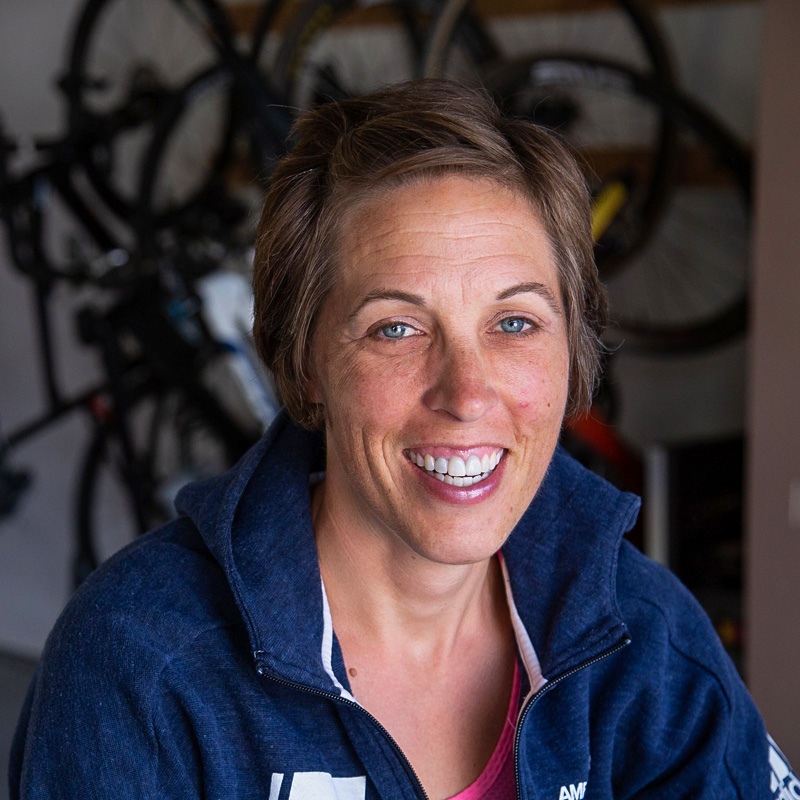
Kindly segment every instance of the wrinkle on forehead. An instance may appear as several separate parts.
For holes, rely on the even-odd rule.
[[[402,185],[373,193],[362,199],[346,211],[341,220],[341,228],[343,239],[355,238],[360,243],[366,231],[375,242],[377,251],[383,238],[392,234],[404,219],[409,232],[424,235],[432,233],[431,219],[448,220],[452,226],[462,225],[461,230],[445,231],[437,228],[434,232],[445,240],[461,241],[486,235],[483,230],[487,222],[494,222],[512,229],[516,227],[494,212],[498,205],[506,203],[509,199],[527,210],[534,219],[539,222],[538,214],[525,195],[509,188],[504,184],[487,179],[454,174]],[[437,189],[449,184],[454,192],[473,201],[470,205],[463,208],[446,210],[442,209]],[[390,217],[384,212],[393,197],[406,197],[414,194],[417,208],[405,209],[403,214]],[[482,213],[488,209],[490,213],[487,218],[479,222],[472,219],[475,212]],[[458,184],[480,192],[479,196],[473,191],[462,193],[454,189]]]
[[[404,255],[429,257],[430,246],[435,242],[447,242],[465,249],[488,240],[506,241],[506,234],[529,236],[546,239],[549,247],[549,239],[534,227],[523,227],[504,219],[492,209],[492,213],[479,220],[474,219],[475,213],[487,209],[488,205],[446,213],[440,210],[420,211],[406,211],[391,217],[372,209],[345,222],[344,240],[356,251],[379,253],[395,246],[394,238],[399,232],[422,245],[419,250],[410,252]],[[497,256],[510,255],[500,249],[495,251]],[[531,208],[530,213],[532,219],[537,219]],[[447,224],[444,228],[436,222]]]
[[[393,252],[392,258],[410,259],[421,258],[437,260],[469,255],[470,251],[475,262],[518,257],[525,254],[525,249],[506,250],[514,240],[538,239],[552,255],[550,241],[541,224],[535,211],[525,197],[489,180],[472,180],[452,176],[428,183],[400,187],[351,209],[342,220],[342,242],[346,251],[356,258],[382,257],[388,250]],[[510,202],[535,223],[529,227],[509,220],[498,210]],[[459,199],[472,201],[460,208],[443,208],[438,190],[450,183],[448,191]],[[481,193],[476,200],[474,191],[461,195],[457,189],[459,183],[478,189]],[[405,250],[400,256],[394,256],[398,236],[403,236]],[[407,198],[413,194],[417,207],[409,208]],[[487,254],[486,243],[494,242],[498,245]],[[399,199],[392,214],[392,197]],[[448,245],[442,253],[442,243]]]

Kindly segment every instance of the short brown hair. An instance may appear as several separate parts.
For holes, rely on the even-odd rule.
[[[254,336],[259,355],[276,378],[279,393],[290,414],[307,428],[322,426],[321,409],[306,397],[314,323],[335,276],[342,212],[374,191],[454,173],[494,181],[525,196],[547,232],[557,265],[566,320],[570,359],[568,414],[588,410],[599,374],[600,336],[606,324],[607,300],[594,263],[589,200],[583,175],[572,156],[553,134],[528,121],[504,117],[486,92],[446,80],[428,79],[398,84],[364,96],[322,106],[300,117],[294,127],[295,144],[273,173],[258,229],[254,268],[255,315]]]

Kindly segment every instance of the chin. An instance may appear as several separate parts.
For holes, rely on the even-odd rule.
[[[457,566],[485,562],[497,553],[507,539],[507,535],[497,535],[487,539],[485,532],[472,538],[457,534],[444,538],[439,535],[426,540],[409,542],[417,555],[433,563]]]

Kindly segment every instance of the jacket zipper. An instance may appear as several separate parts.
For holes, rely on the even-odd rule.
[[[380,731],[396,753],[415,787],[415,791],[422,800],[430,800],[424,789],[418,776],[410,762],[396,741],[381,723],[361,705],[346,698],[336,694],[282,679],[270,674],[265,667],[261,659],[256,656],[256,666],[258,675],[268,678],[277,684],[289,687],[332,700],[357,709],[365,715]]]
[[[397,755],[411,779],[419,796],[425,800],[430,800],[416,772],[397,742],[380,722],[361,705],[339,695],[276,677],[268,672],[260,658],[256,657],[257,674],[268,678],[275,683],[341,703],[356,709],[366,716],[380,731]],[[518,800],[522,800],[520,787],[519,758],[518,751],[523,723],[534,704],[545,694],[565,679],[614,654],[629,644],[631,639],[627,637],[622,641],[606,651],[550,680],[531,697],[521,711],[515,735],[514,750],[516,794]]]
[[[545,694],[564,680],[610,656],[627,646],[632,640],[626,635],[623,640],[609,649],[586,661],[568,670],[545,683],[527,702],[520,713],[515,734],[514,747],[515,779],[517,800],[522,800],[519,760],[519,746],[523,724],[533,705]]]

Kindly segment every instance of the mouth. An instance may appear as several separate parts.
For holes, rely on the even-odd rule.
[[[469,452],[466,458],[459,455],[444,456],[422,451],[407,450],[405,454],[409,461],[429,476],[447,484],[465,488],[473,486],[488,478],[494,471],[502,459],[505,453],[504,449],[492,449],[482,448],[478,451]]]

